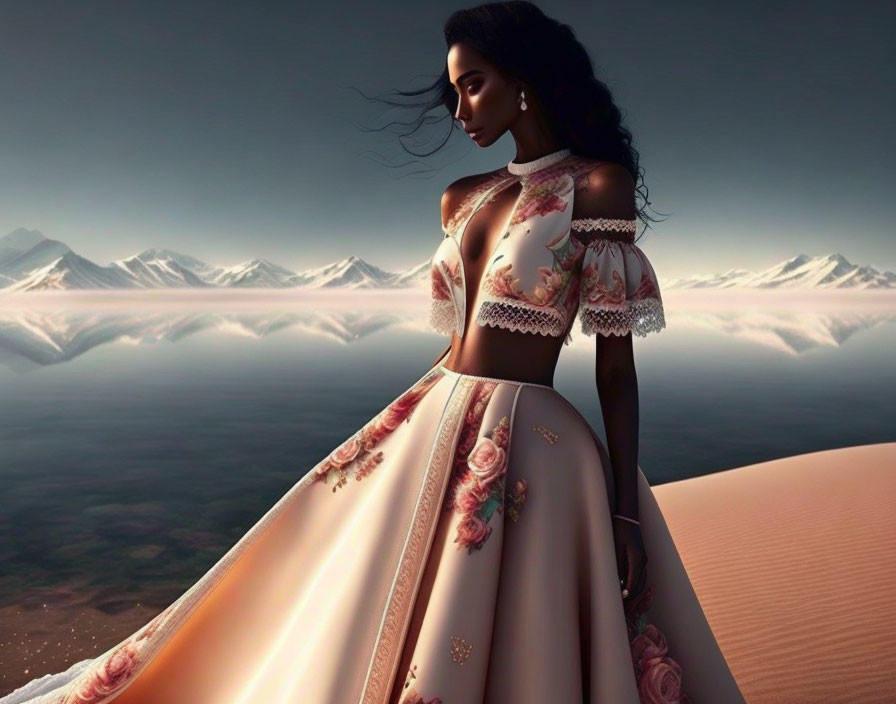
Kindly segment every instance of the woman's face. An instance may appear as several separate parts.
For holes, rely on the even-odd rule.
[[[484,147],[492,144],[507,131],[520,114],[518,89],[476,51],[463,44],[457,43],[451,46],[447,56],[447,71],[457,99],[457,107],[454,116],[477,145]]]

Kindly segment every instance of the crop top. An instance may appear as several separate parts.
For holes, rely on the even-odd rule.
[[[578,313],[583,334],[623,335],[629,332],[641,336],[665,327],[663,305],[655,272],[641,249],[634,242],[637,220],[601,218],[572,219],[574,192],[586,186],[588,174],[601,162],[572,154],[567,148],[526,163],[510,162],[466,195],[443,229],[444,237],[432,258],[430,267],[431,289],[430,326],[439,334],[464,336],[466,328],[466,285],[461,243],[466,226],[476,212],[507,187],[519,181],[523,185],[506,227],[485,264],[472,314],[477,324],[556,337],[566,336],[564,343],[569,345],[572,323]]]

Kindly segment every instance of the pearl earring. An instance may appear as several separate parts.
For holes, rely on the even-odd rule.
[[[525,110],[527,109],[527,105],[525,101],[525,95],[524,91],[521,91],[520,98],[521,99],[520,108],[521,110]]]

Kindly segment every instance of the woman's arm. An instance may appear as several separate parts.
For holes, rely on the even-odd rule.
[[[596,336],[595,376],[607,438],[608,452],[614,473],[616,508],[614,512],[638,520],[637,481],[638,431],[639,419],[638,389],[634,363],[631,331],[624,335],[604,334],[599,331]],[[583,188],[578,189],[575,194],[573,219],[603,218],[630,220],[636,216],[635,183],[630,173],[622,165],[604,161],[589,173]],[[588,233],[576,233],[588,240]]]
[[[607,439],[607,448],[613,470],[615,490],[615,513],[638,520],[637,474],[639,434],[639,394],[632,347],[632,334],[610,336],[596,335],[595,377]]]

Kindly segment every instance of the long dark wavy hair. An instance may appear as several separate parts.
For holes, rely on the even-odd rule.
[[[595,76],[592,60],[571,27],[545,15],[539,7],[525,0],[512,0],[485,4],[453,12],[443,26],[447,50],[456,43],[462,43],[474,49],[494,65],[507,77],[525,82],[537,98],[555,135],[576,155],[619,163],[629,171],[635,183],[637,215],[648,228],[651,218],[646,212],[649,201],[637,150],[632,145],[632,134],[622,123],[622,116],[606,84]],[[395,125],[409,128],[397,138],[405,152],[415,157],[430,156],[445,146],[454,132],[463,133],[460,125],[455,119],[457,98],[446,67],[431,85],[417,90],[389,92],[410,100],[394,101],[387,97],[366,98],[394,107],[411,108],[419,114],[410,122],[390,122],[379,130]],[[416,152],[405,146],[405,139],[425,125],[444,123],[446,118],[450,123],[441,142],[430,152]],[[429,114],[434,109],[441,115],[435,117]]]

